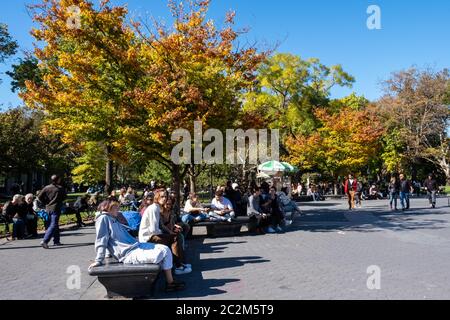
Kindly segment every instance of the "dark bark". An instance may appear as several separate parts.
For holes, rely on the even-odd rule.
[[[179,212],[181,204],[181,197],[180,193],[181,187],[181,181],[180,166],[175,164],[172,164],[172,172],[173,190],[175,194],[175,200],[176,204],[179,204],[175,207],[179,210],[176,212],[177,216],[180,212]]]
[[[107,146],[107,159],[105,177],[105,192],[107,195],[111,194],[111,193],[113,189],[113,173],[114,163],[112,159],[111,161],[112,148],[111,146]]]

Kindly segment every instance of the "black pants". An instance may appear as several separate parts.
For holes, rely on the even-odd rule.
[[[250,232],[254,232],[257,231],[258,228],[262,228],[263,229],[267,228],[270,224],[271,223],[269,217],[265,218],[265,219],[260,216],[251,216],[250,219],[248,226],[249,226],[249,230]]]
[[[76,213],[77,224],[80,225],[84,222],[83,221],[82,219],[80,210],[76,210],[76,211],[75,215]]]
[[[27,219],[26,224],[27,231],[28,235],[30,235],[34,237],[37,237],[38,233],[37,232],[38,220],[36,216],[34,219]]]
[[[271,225],[275,227],[279,225],[283,219],[284,218],[282,212],[278,210],[273,210],[270,217],[270,221]]]

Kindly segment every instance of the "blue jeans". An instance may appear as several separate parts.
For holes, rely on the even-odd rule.
[[[437,192],[435,191],[428,191],[427,194],[428,194],[428,198],[430,203],[430,205],[436,205],[436,199],[437,195],[436,197]]]
[[[395,207],[393,208],[397,209],[397,202],[398,196],[397,192],[390,192],[389,194],[390,204],[391,210],[393,207],[393,202],[395,205]]]
[[[181,217],[181,221],[186,224],[188,224],[193,221],[197,218],[200,217],[201,221],[208,219],[210,217],[206,214],[202,214],[204,213],[197,215],[186,214]]]
[[[400,199],[402,207],[402,209],[409,209],[410,207],[409,193],[407,192],[400,192]]]
[[[23,239],[25,236],[25,224],[23,220],[18,218],[13,218],[13,238]]]
[[[59,224],[60,214],[58,213],[54,212],[50,213],[50,224],[46,232],[44,237],[43,242],[48,244],[50,241],[52,237],[55,244],[59,244],[60,242],[60,235]]]

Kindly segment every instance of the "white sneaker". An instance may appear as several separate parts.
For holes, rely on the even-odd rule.
[[[271,227],[269,227],[266,229],[266,233],[271,233],[272,234],[277,232]]]
[[[232,223],[232,218],[228,218],[230,219],[227,219],[227,222]]]
[[[175,274],[178,275],[182,275],[187,274],[192,272],[192,269],[182,266],[183,267],[176,268],[175,270]]]

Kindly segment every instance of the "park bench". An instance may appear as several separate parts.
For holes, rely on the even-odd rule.
[[[346,196],[345,195],[341,195],[327,194],[329,195],[324,195],[325,199],[342,199]]]
[[[242,217],[237,217],[231,222],[209,221],[204,221],[192,224],[191,227],[191,232],[194,227],[206,227],[208,237],[232,237],[240,235],[242,226],[247,225],[250,221],[249,217],[244,216]]]
[[[292,199],[296,202],[311,202],[313,201],[313,197],[311,196],[302,195],[300,196],[296,196]]]
[[[114,259],[107,259],[106,264],[89,270],[89,275],[98,277],[98,281],[104,286],[107,292],[107,298],[123,297],[128,298],[136,298],[153,297],[154,295],[155,284],[161,270],[160,266],[156,264],[136,264],[138,265],[123,264]]]

